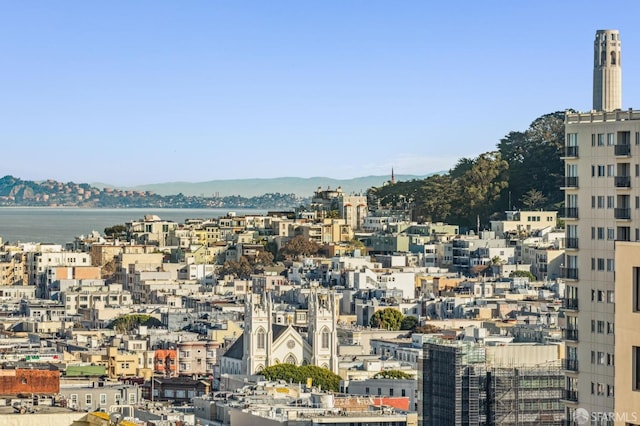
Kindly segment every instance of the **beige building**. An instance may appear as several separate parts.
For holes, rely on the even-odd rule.
[[[596,35],[594,50],[594,110],[587,113],[566,113],[565,122],[565,207],[563,214],[566,224],[566,252],[563,273],[566,283],[565,313],[566,325],[564,332],[566,347],[565,373],[566,377],[564,397],[567,418],[571,420],[577,409],[600,413],[614,412],[616,398],[625,400],[633,396],[636,388],[629,386],[615,387],[621,379],[614,374],[632,375],[632,367],[618,364],[615,369],[616,342],[622,343],[623,339],[615,339],[614,333],[627,326],[616,322],[616,301],[629,300],[619,294],[615,284],[615,247],[619,242],[640,240],[640,111],[621,111],[620,57],[620,38],[616,30],[598,30]]]
[[[640,242],[616,242],[615,256],[616,270],[615,283],[617,304],[615,315],[615,336],[616,340],[615,351],[615,360],[618,373],[615,377],[615,385],[616,393],[614,411],[618,416],[617,423],[623,425],[640,424],[640,330],[637,325],[640,318]]]

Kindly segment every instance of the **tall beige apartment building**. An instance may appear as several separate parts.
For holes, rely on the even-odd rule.
[[[564,334],[566,345],[566,359],[564,365],[566,379],[564,397],[567,418],[570,424],[590,424],[594,419],[599,424],[640,424],[640,383],[635,348],[640,348],[640,315],[630,300],[636,269],[640,264],[640,142],[640,111],[621,110],[621,43],[618,30],[597,30],[594,50],[593,111],[585,113],[567,113],[565,120],[565,199],[566,253],[563,275],[567,284],[565,301],[566,327]]]

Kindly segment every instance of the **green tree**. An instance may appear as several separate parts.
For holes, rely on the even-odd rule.
[[[560,189],[564,172],[564,167],[561,155],[564,148],[564,112],[554,112],[535,119],[526,131],[512,131],[499,142],[497,146],[504,159],[509,163],[508,178],[512,201],[519,200],[529,191],[533,189],[538,191],[545,195],[547,203],[539,207],[547,207],[552,206],[563,201],[563,194]],[[508,200],[503,198],[503,205],[506,210],[516,206],[510,206]]]
[[[121,237],[126,235],[126,226],[122,224],[118,224],[113,226],[104,228],[104,235],[107,237],[115,238],[117,237]]]
[[[533,188],[531,188],[523,195],[521,199],[521,203],[529,210],[534,210],[543,207],[546,201],[546,198],[543,193]]]
[[[496,203],[500,198],[502,192],[508,185],[507,177],[508,163],[503,159],[498,151],[480,154],[470,165],[464,162],[464,172],[455,171],[451,174],[460,175],[453,190],[457,191],[456,200],[465,200],[461,203],[457,203],[455,210],[458,224],[471,226],[476,223],[476,217],[480,218],[483,224],[487,222],[490,214],[495,211]]]
[[[376,379],[410,379],[414,376],[410,374],[400,370],[384,370],[374,375],[375,380]]]
[[[433,175],[426,178],[421,189],[416,195],[416,204],[415,209],[416,219],[431,222],[447,222],[452,213],[452,205],[458,202],[454,196],[457,191],[454,191],[454,181],[448,173],[441,175]]]
[[[125,333],[130,331],[140,326],[157,327],[162,327],[163,324],[156,318],[149,315],[143,314],[133,314],[121,316],[112,321],[107,327],[107,328],[116,330],[120,333]]]
[[[518,270],[513,272],[508,276],[513,277],[524,277],[529,278],[530,281],[535,281],[536,279],[534,275],[529,271]]]
[[[400,330],[412,330],[416,327],[418,323],[418,319],[416,317],[412,316],[406,316],[401,320]]]
[[[297,366],[292,364],[277,364],[263,369],[261,373],[267,380],[284,380],[293,383],[306,383],[308,378],[311,378],[313,386],[317,386],[322,389],[331,391],[338,392],[341,378],[330,370],[316,366],[310,365]]]
[[[403,319],[403,315],[398,309],[392,308],[385,308],[375,312],[372,316],[370,320],[370,326],[374,328],[380,328],[390,330],[399,330]]]

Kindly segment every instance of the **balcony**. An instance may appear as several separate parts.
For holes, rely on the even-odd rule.
[[[578,188],[578,177],[576,176],[566,176],[564,179],[564,187],[567,188]]]
[[[571,238],[566,238],[565,242],[566,246],[566,248],[574,249],[578,249],[579,248],[578,243],[578,238],[569,237]]]
[[[577,372],[578,370],[578,360],[576,359],[564,359],[563,366],[564,370]]]
[[[630,188],[631,179],[630,176],[616,176],[614,179],[614,184],[616,188]]]
[[[575,329],[564,329],[563,332],[563,338],[566,340],[578,342],[578,329],[573,328]]]
[[[578,402],[578,392],[575,390],[571,390],[565,389],[563,395],[563,400],[568,401],[574,402]]]
[[[577,219],[578,217],[578,208],[576,207],[568,207],[563,209],[562,213],[562,217],[567,218]]]
[[[615,208],[614,211],[614,215],[615,219],[627,220],[631,219],[631,209],[629,208]]]
[[[578,156],[578,146],[566,146],[565,149],[564,154],[564,158],[577,158]]]
[[[563,300],[563,307],[564,309],[573,310],[578,310],[578,299],[576,298],[567,298]]]
[[[561,271],[562,278],[576,280],[578,279],[578,268],[562,268]]]
[[[630,154],[630,145],[626,144],[620,144],[614,146],[614,154],[617,156],[629,156]]]

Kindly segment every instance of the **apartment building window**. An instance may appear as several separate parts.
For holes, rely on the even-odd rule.
[[[597,395],[599,396],[603,396],[605,391],[605,385],[602,383],[597,383]]]
[[[607,322],[607,334],[614,334],[614,323],[610,322]]]
[[[85,403],[87,406],[91,406],[92,404],[92,394],[86,394],[85,397]]]
[[[605,365],[605,353],[603,352],[598,351],[597,354],[597,364],[600,365]]]
[[[129,404],[135,404],[137,399],[135,393],[129,393],[128,396],[128,400]]]
[[[597,261],[597,270],[599,271],[603,271],[605,268],[605,259],[601,258],[598,258]]]
[[[596,322],[595,320],[591,320],[591,333],[595,333],[596,329]]]
[[[593,165],[591,167],[591,176],[594,177],[596,176],[596,167],[597,166]]]
[[[633,280],[632,284],[633,288],[633,312],[640,312],[640,267],[634,267],[632,273],[633,271]]]
[[[610,208],[614,208],[614,196],[607,196],[607,208],[612,209]]]
[[[591,239],[594,240],[595,238],[596,233],[596,229],[595,227],[591,227]]]
[[[73,407],[77,407],[78,401],[78,395],[76,394],[71,394],[70,397],[70,405]]]
[[[604,291],[600,290],[598,290],[597,293],[597,302],[604,302],[605,295]]]
[[[607,269],[606,267],[607,272],[612,272],[615,270],[614,267],[614,259],[607,259]]]
[[[635,132],[635,141],[636,145],[640,145],[640,132]]]
[[[597,208],[604,208],[605,202],[605,197],[603,196],[597,196]]]
[[[607,133],[607,144],[608,146],[612,146],[615,145],[615,134],[613,133]]]
[[[610,240],[615,240],[615,229],[613,228],[607,228],[607,239]]]
[[[598,165],[598,177],[604,177],[605,175],[605,165]]]
[[[614,366],[615,364],[615,355],[611,353],[608,353],[607,356],[607,365],[610,366]]]
[[[614,386],[612,385],[607,385],[607,397],[614,397]]]
[[[381,388],[377,388],[377,395],[380,396],[382,395],[382,391]]]
[[[597,323],[597,333],[602,334],[604,333],[604,321],[598,320]]]
[[[608,166],[607,164],[607,177],[610,177],[615,176],[615,168],[613,164],[609,164]]]
[[[595,364],[596,360],[596,353],[595,351],[591,351],[591,364]]]
[[[632,354],[633,369],[632,374],[632,381],[633,391],[640,391],[640,347],[634,346],[632,348],[633,353]]]
[[[597,145],[600,146],[604,146],[605,142],[605,134],[601,133],[597,134]]]
[[[591,258],[591,270],[595,270],[596,268],[596,260],[595,258]],[[593,296],[592,299],[593,301]]]
[[[598,227],[597,230],[597,239],[599,240],[603,240],[605,235],[605,228],[603,227]]]
[[[107,405],[107,395],[103,393],[99,394],[99,403],[102,407],[103,406]]]
[[[635,175],[636,177],[640,176],[640,164],[635,164]]]
[[[591,136],[591,145],[594,146],[596,145],[596,136],[597,135],[593,134]]]
[[[389,396],[394,396],[394,390],[395,389],[391,388],[389,390]]]
[[[640,198],[639,196],[635,196],[635,207],[636,209],[640,208]]]

